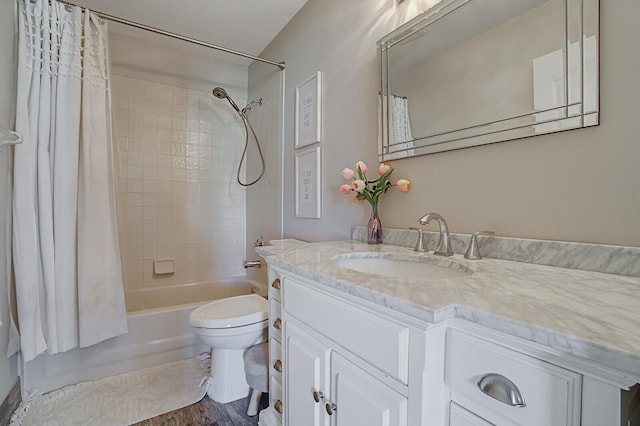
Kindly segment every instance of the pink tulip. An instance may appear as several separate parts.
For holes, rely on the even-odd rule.
[[[399,179],[396,183],[396,187],[402,192],[409,192],[411,189],[411,183],[409,180],[403,179]]]
[[[367,165],[362,161],[358,161],[356,164],[356,169],[359,168],[364,175],[367,171]]]
[[[350,194],[352,190],[350,185],[344,184],[345,185],[341,185],[340,189],[342,193],[346,195]]]
[[[354,198],[354,202],[360,204],[364,202],[364,200],[358,199],[357,194],[355,194],[353,200]]]
[[[361,193],[365,188],[365,183],[363,180],[357,179],[359,180],[354,180],[351,186],[351,190],[352,189],[356,192]]]
[[[341,173],[342,175],[345,179],[350,180],[354,178],[355,174],[355,173],[352,169],[348,168],[344,168]]]
[[[381,163],[379,166],[378,172],[379,176],[381,176],[388,172],[391,168],[390,166],[384,163]]]

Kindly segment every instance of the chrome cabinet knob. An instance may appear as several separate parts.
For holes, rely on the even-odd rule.
[[[280,359],[276,360],[273,366],[276,371],[278,372],[282,372],[282,363]]]
[[[276,329],[280,330],[282,327],[282,323],[281,318],[276,318],[273,323],[273,327]]]
[[[334,403],[330,402],[325,404],[325,408],[328,415],[333,415],[336,410],[337,410],[337,406]]]
[[[278,278],[273,281],[272,286],[275,289],[280,289],[281,287],[281,280]]]
[[[477,384],[478,388],[485,394],[492,398],[510,406],[517,407],[526,407],[526,404],[517,386],[509,379],[497,373],[488,373],[479,380]]]

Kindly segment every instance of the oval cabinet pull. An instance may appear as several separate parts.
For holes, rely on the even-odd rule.
[[[278,372],[282,372],[282,363],[280,359],[276,360],[273,366],[276,371]]]
[[[281,329],[282,325],[282,323],[281,318],[276,318],[273,323],[273,327],[279,330]]]
[[[325,404],[325,408],[328,415],[333,415],[336,410],[337,410],[337,406],[333,403],[330,402]]]
[[[485,375],[478,381],[477,385],[480,390],[487,395],[507,405],[515,407],[526,407],[526,404],[517,386],[509,379],[497,373],[490,373]]]
[[[282,414],[283,410],[283,405],[281,401],[279,400],[278,399],[274,405],[274,409],[279,413]]]
[[[281,287],[281,282],[279,278],[276,278],[272,283],[272,287],[275,289],[280,289]]]
[[[315,402],[319,404],[320,400],[324,399],[324,396],[322,392],[321,391],[313,390],[312,391],[312,395]]]

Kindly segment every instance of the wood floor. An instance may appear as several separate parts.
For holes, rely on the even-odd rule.
[[[181,409],[177,410],[137,423],[133,426],[240,426],[256,426],[258,423],[258,416],[250,417],[246,415],[249,398],[244,399],[225,404],[218,403],[205,396],[200,402]]]
[[[18,381],[10,391],[8,395],[4,401],[0,404],[0,426],[9,425],[12,414],[17,409],[20,404],[21,400],[20,385]]]

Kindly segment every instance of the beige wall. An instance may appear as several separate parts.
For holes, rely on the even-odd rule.
[[[9,331],[9,310],[7,294],[12,283],[10,268],[11,250],[11,205],[12,189],[11,185],[12,165],[12,148],[4,147],[0,149],[0,320],[2,324],[0,328],[0,404],[17,381],[17,354],[7,360],[6,356]],[[15,47],[16,39],[14,30],[15,2],[7,0],[0,0],[0,7],[0,70],[0,127],[13,129],[15,113]]]
[[[416,219],[425,212],[438,211],[446,217],[453,232],[471,232],[482,229],[494,230],[497,235],[640,246],[640,120],[636,118],[640,87],[637,78],[640,56],[635,54],[640,29],[635,18],[640,12],[640,2],[627,0],[616,2],[601,2],[601,126],[408,159],[394,162],[396,178],[406,176],[414,182],[414,190],[407,195],[392,191],[384,195],[380,209],[383,226],[404,228],[416,225]],[[350,225],[366,223],[367,205],[355,205],[336,189],[342,182],[338,171],[359,159],[375,163],[377,132],[377,75],[375,43],[380,37],[426,8],[419,0],[409,0],[396,7],[394,0],[356,0],[349,2],[334,0],[310,0],[261,55],[287,61],[285,96],[284,195],[284,236],[313,240],[348,238]],[[323,216],[321,220],[294,218],[293,175],[293,103],[295,86],[318,70],[323,72]]]

